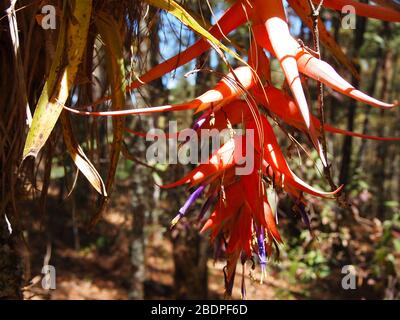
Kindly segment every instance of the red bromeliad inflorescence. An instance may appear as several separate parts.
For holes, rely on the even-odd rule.
[[[194,190],[173,221],[175,225],[196,200],[202,197],[206,199],[198,218],[204,223],[201,232],[209,232],[219,253],[223,247],[227,261],[225,276],[227,294],[231,294],[238,260],[242,263],[257,256],[264,276],[266,263],[282,240],[276,225],[275,215],[268,201],[267,188],[272,185],[277,191],[284,191],[294,200],[305,223],[310,225],[304,209],[306,204],[304,194],[335,200],[341,190],[342,186],[331,192],[324,192],[316,189],[299,178],[290,168],[281,150],[270,121],[277,119],[304,133],[316,149],[323,165],[327,165],[320,138],[322,129],[334,133],[376,140],[399,141],[400,138],[386,138],[354,133],[325,124],[321,129],[321,121],[311,113],[303,88],[301,75],[314,79],[343,94],[371,106],[386,109],[394,108],[396,103],[386,103],[373,98],[356,89],[344,79],[328,64],[317,57],[308,49],[293,38],[289,30],[283,0],[236,0],[209,31],[216,39],[221,39],[246,22],[251,26],[251,43],[248,53],[248,65],[239,67],[233,70],[211,89],[192,101],[175,105],[117,111],[93,112],[80,111],[66,107],[70,111],[81,115],[100,116],[120,116],[146,114],[169,111],[192,110],[202,115],[195,121],[194,129],[223,129],[241,124],[247,129],[254,129],[254,139],[252,147],[254,166],[250,174],[237,176],[235,169],[243,164],[237,164],[235,153],[238,145],[247,143],[244,137],[233,133],[230,139],[211,155],[208,162],[200,165],[182,179],[163,187],[168,188],[186,184]],[[150,70],[129,86],[131,90],[151,81],[194,59],[211,47],[206,40],[201,39],[184,51]],[[374,6],[352,1],[324,1],[324,6],[338,11],[346,4],[353,5],[357,13],[364,16],[394,22],[400,22],[400,12],[387,7]],[[289,94],[271,84],[270,56],[278,60],[287,81]],[[290,0],[299,17],[307,16],[308,0]],[[319,40],[330,48],[341,48],[332,44],[328,33]],[[211,213],[207,218],[205,213],[211,209]]]

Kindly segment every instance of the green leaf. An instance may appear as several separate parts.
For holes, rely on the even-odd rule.
[[[74,18],[74,23],[72,23],[72,18],[67,15],[63,17],[59,34],[55,58],[52,64],[49,76],[43,89],[34,113],[32,124],[25,143],[23,154],[23,159],[32,156],[36,158],[39,152],[46,142],[52,131],[60,115],[72,87],[74,83],[77,71],[85,50],[92,8],[92,0],[81,0],[76,2],[71,14]],[[67,11],[65,6],[68,2],[64,1],[64,15]]]
[[[175,16],[181,22],[206,39],[212,44],[217,47],[234,57],[236,59],[244,64],[247,64],[241,57],[223,44],[210,33],[190,14],[181,6],[173,0],[146,0],[144,1],[153,6],[164,10]]]
[[[23,155],[24,159],[29,156],[37,157],[37,155],[46,142],[59,118],[74,83],[77,72],[85,51],[92,8],[92,0],[81,0],[83,1],[64,2],[64,16],[61,24],[55,56],[50,72],[35,110],[32,125],[29,131],[25,145]],[[101,194],[105,196],[107,195],[102,178],[90,161],[86,156],[74,137],[68,115],[64,114],[62,117],[62,124],[64,141],[69,152],[75,164],[96,190]]]
[[[107,197],[107,192],[102,179],[100,175],[94,166],[87,157],[82,149],[77,142],[73,133],[72,127],[68,113],[64,111],[61,116],[61,121],[63,132],[64,142],[71,157],[75,164],[82,173],[96,190],[100,194]]]

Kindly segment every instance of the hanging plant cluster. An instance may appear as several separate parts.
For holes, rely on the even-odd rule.
[[[276,192],[284,192],[292,198],[305,224],[310,225],[305,209],[307,202],[305,195],[335,200],[340,194],[343,186],[336,187],[331,183],[332,188],[330,192],[318,190],[299,178],[291,169],[279,145],[273,127],[274,122],[284,123],[303,133],[318,154],[321,162],[329,177],[329,166],[324,135],[324,131],[369,139],[395,141],[400,139],[371,136],[342,130],[325,123],[323,119],[312,114],[302,84],[303,77],[310,78],[340,93],[370,106],[385,109],[395,108],[396,103],[382,102],[358,90],[336,72],[334,68],[320,58],[318,47],[310,49],[291,35],[283,0],[237,0],[229,7],[216,24],[207,31],[198,23],[175,1],[147,0],[149,4],[168,11],[203,37],[180,54],[154,67],[125,88],[128,92],[144,85],[189,62],[214,46],[221,56],[226,52],[243,63],[240,67],[231,70],[213,88],[191,101],[179,104],[127,110],[122,108],[123,99],[120,92],[93,103],[93,107],[111,98],[120,107],[110,111],[88,111],[64,106],[65,100],[56,102],[72,113],[89,116],[111,116],[117,119],[130,115],[142,115],[169,111],[194,110],[197,115],[193,129],[232,129],[228,140],[203,163],[177,182],[164,186],[166,188],[187,185],[193,192],[172,223],[177,223],[195,201],[204,198],[200,216],[204,223],[201,232],[209,232],[211,239],[219,250],[223,248],[227,262],[225,270],[226,293],[231,295],[238,261],[246,262],[257,256],[264,274],[267,261],[283,240],[277,228],[275,215],[268,200],[267,189],[274,188]],[[318,31],[318,39],[344,67],[357,77],[357,72],[352,63],[327,30],[318,16],[320,6],[339,11],[345,4],[354,6],[356,13],[367,17],[393,22],[400,22],[400,12],[391,6],[389,1],[379,1],[380,5],[370,5],[354,1],[344,1],[288,0],[287,2],[310,29]],[[250,44],[247,50],[247,62],[220,42],[232,31],[247,23],[250,31]],[[270,59],[277,59],[285,76],[286,84],[281,88],[274,86],[271,80]],[[250,174],[238,175],[236,170],[244,165],[236,160],[247,154],[235,154],[250,149],[254,163]],[[240,124],[247,130],[253,130],[254,136],[251,146],[242,147],[247,143],[245,136],[237,135],[234,128]],[[106,30],[105,18],[97,23],[100,28]],[[117,64],[113,70],[120,77],[124,77]],[[104,30],[105,37],[111,44],[114,40]],[[104,193],[104,185],[97,184],[96,189]]]

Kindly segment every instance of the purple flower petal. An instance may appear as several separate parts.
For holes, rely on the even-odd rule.
[[[173,219],[171,223],[171,227],[175,226],[179,221],[186,213],[187,211],[199,197],[200,197],[206,186],[204,185],[202,185],[196,189],[189,197],[185,203],[179,210],[179,212],[177,216]]]
[[[201,195],[205,188],[205,185],[202,185],[196,189],[189,197],[188,199],[183,206],[179,209],[179,213],[182,215],[185,215],[187,211],[192,205]]]
[[[267,260],[265,246],[265,239],[264,228],[262,227],[257,228],[256,226],[257,239],[258,249],[258,255],[261,268],[261,283],[263,280],[264,276],[266,272],[266,268]]]
[[[201,117],[195,121],[194,125],[193,125],[192,129],[196,131],[201,128],[201,127],[206,121],[206,117],[202,117],[204,116]]]

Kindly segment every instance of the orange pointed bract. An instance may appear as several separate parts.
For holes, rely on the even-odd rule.
[[[385,103],[371,97],[356,89],[344,79],[327,63],[314,57],[302,48],[300,48],[296,56],[296,58],[299,68],[299,70],[307,76],[321,82],[334,89],[357,100],[368,104],[375,107],[384,108],[392,108],[396,105],[394,104]]]

